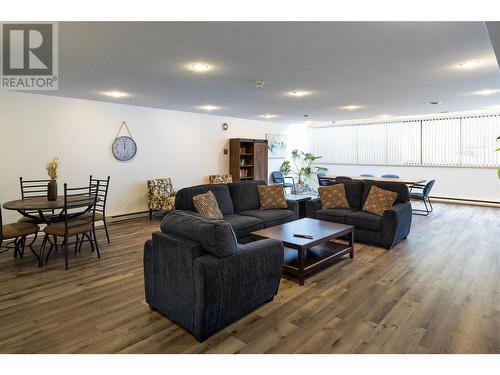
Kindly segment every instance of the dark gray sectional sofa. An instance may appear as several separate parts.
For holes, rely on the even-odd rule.
[[[175,209],[179,210],[196,211],[192,200],[193,196],[211,191],[213,192],[225,220],[230,224],[234,231],[239,243],[246,243],[251,241],[250,233],[257,230],[278,225],[298,219],[299,209],[297,202],[287,201],[288,209],[279,209],[261,210],[257,185],[261,185],[266,184],[262,181],[243,181],[226,184],[214,184],[200,185],[181,189],[177,192],[175,202]]]
[[[370,180],[358,181],[352,181],[332,182],[329,184],[337,184],[341,183],[345,184],[346,194],[350,209],[326,209],[322,208],[320,200],[316,199],[306,202],[306,215],[310,218],[351,225],[355,227],[354,233],[355,241],[385,247],[383,248],[390,249],[408,236],[410,230],[412,217],[412,211],[408,189],[406,185],[399,183],[371,181]],[[383,216],[381,216],[362,211],[362,208],[367,198],[369,191],[372,186],[376,186],[382,189],[393,191],[399,193],[393,206],[390,210],[385,211]]]
[[[226,221],[210,219],[189,211],[172,211],[162,221],[161,232],[153,233],[153,238],[145,243],[144,254],[144,275],[146,300],[150,307],[158,311],[194,335],[198,341],[203,341],[212,334],[272,299],[278,290],[283,266],[283,244],[279,240],[267,239],[245,244],[238,244],[232,228]]]

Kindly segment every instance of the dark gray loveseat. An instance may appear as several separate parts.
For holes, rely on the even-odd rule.
[[[279,240],[267,239],[241,245],[237,243],[233,230],[226,221],[209,219],[195,213],[179,211],[173,211],[165,217],[161,224],[161,232],[153,233],[153,239],[146,242],[144,252],[144,271],[146,300],[150,307],[158,311],[194,335],[198,341],[202,341],[212,334],[273,298],[278,289],[283,266],[283,245]]]
[[[346,194],[350,209],[323,209],[319,199],[314,199],[306,203],[306,215],[310,218],[351,225],[355,227],[354,233],[355,241],[380,246],[389,249],[407,237],[410,231],[412,216],[412,211],[408,189],[406,185],[398,183],[371,181],[370,180],[358,181],[350,181],[334,182],[329,184],[337,184],[341,183],[345,184]],[[383,189],[393,191],[398,193],[395,203],[390,210],[385,211],[383,216],[381,216],[362,211],[362,208],[367,198],[369,191],[373,185]]]
[[[298,219],[299,209],[297,202],[287,201],[288,209],[273,209],[261,210],[257,185],[261,185],[266,184],[262,181],[244,181],[227,184],[214,184],[200,185],[181,189],[176,193],[175,206],[175,210],[182,210],[195,211],[192,198],[196,195],[212,191],[215,196],[220,209],[224,216],[224,220],[230,224],[235,233],[239,243],[251,242],[250,233],[253,231],[286,223]]]

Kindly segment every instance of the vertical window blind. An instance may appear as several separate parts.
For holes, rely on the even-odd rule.
[[[496,145],[496,139],[500,134],[500,115],[489,115],[485,116],[442,119],[432,119],[366,124],[344,125],[309,129],[312,153],[323,157],[321,162],[339,164],[361,164],[455,166],[486,167],[500,167],[500,152],[495,152]]]

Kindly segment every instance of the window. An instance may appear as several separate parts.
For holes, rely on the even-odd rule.
[[[321,162],[337,164],[371,164],[394,165],[416,165],[494,167],[500,166],[500,153],[494,151],[497,146],[496,139],[500,134],[500,115],[483,116],[443,119],[433,119],[367,124],[345,125],[310,129],[311,139],[311,150],[315,154],[323,157]]]

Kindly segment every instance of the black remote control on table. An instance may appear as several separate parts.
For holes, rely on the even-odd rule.
[[[293,236],[296,237],[304,238],[309,239],[313,239],[313,236],[311,235],[296,233],[294,233]]]

